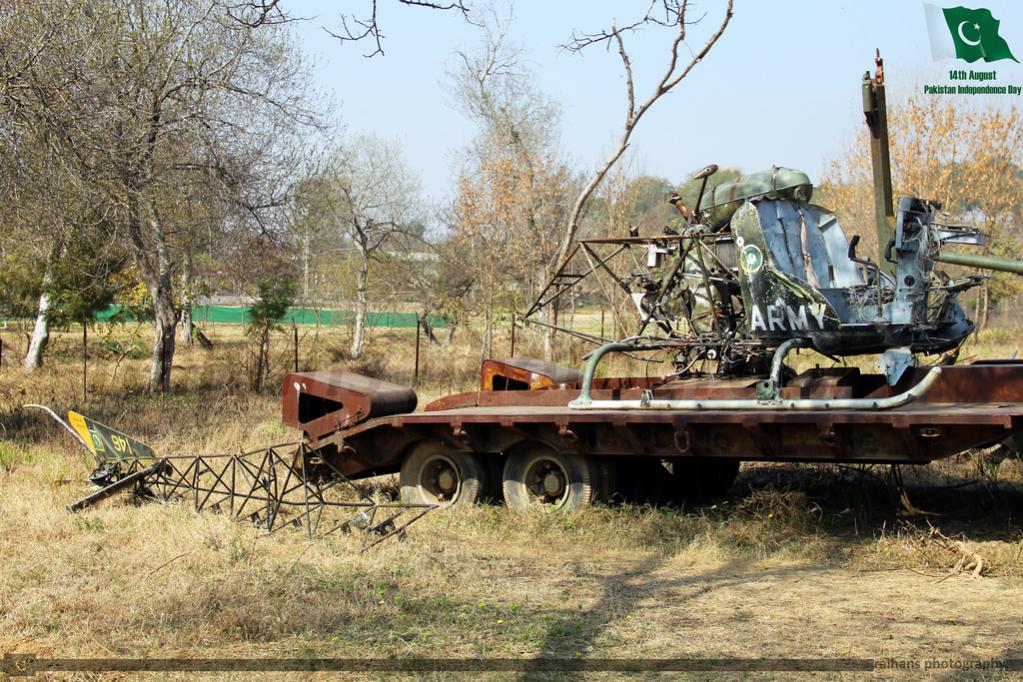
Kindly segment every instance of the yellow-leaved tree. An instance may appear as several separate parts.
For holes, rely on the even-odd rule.
[[[464,153],[458,175],[456,195],[447,217],[450,234],[446,250],[456,258],[458,274],[469,281],[459,302],[466,312],[483,314],[482,355],[490,353],[496,307],[519,307],[533,300],[550,277],[549,268],[558,247],[561,228],[567,215],[573,180],[569,168],[559,155],[557,131],[558,107],[532,85],[535,77],[525,66],[516,47],[508,41],[507,33],[510,19],[490,10],[481,22],[482,42],[474,53],[458,53],[458,68],[452,75],[452,90],[457,104],[478,127],[476,137]],[[544,334],[544,357],[552,357],[552,334]]]

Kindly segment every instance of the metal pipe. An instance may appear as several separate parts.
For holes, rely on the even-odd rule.
[[[97,465],[101,465],[103,461],[93,450],[87,442],[65,421],[47,406],[39,404],[24,404],[23,407],[40,409],[46,412],[81,444],[93,457]]]
[[[931,388],[942,372],[941,367],[933,367],[921,381],[905,392],[885,398],[839,399],[785,399],[767,400],[745,399],[707,400],[656,400],[652,399],[628,400],[591,400],[581,401],[582,397],[569,403],[570,409],[585,410],[624,410],[647,409],[684,410],[771,410],[776,411],[795,410],[885,410],[902,406],[914,401],[923,395]]]
[[[933,260],[950,264],[1014,273],[1023,275],[1023,261],[1012,260],[987,256],[949,251],[940,251]]]
[[[633,350],[637,347],[633,343],[617,342],[612,342],[599,347],[592,352],[584,369],[580,396],[569,405],[585,405],[591,403],[591,395],[592,383],[597,365],[600,361],[607,353]]]
[[[770,373],[770,377],[772,389],[772,399],[778,399],[781,384],[781,377],[784,359],[788,352],[794,348],[800,348],[806,346],[805,339],[793,338],[784,342],[776,349],[772,359],[772,363]]]

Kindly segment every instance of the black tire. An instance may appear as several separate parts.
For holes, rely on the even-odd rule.
[[[404,502],[414,504],[470,505],[480,502],[486,488],[486,468],[474,454],[453,450],[440,441],[426,441],[415,446],[404,458],[399,475],[401,498]]]
[[[700,502],[723,496],[731,486],[737,476],[741,463],[739,459],[721,458],[677,458],[672,460],[672,471],[669,484],[672,498],[674,502]]]
[[[602,486],[600,467],[590,458],[576,454],[564,453],[539,445],[527,445],[517,449],[508,456],[503,472],[503,492],[505,503],[509,508],[522,511],[534,508],[555,509],[570,512],[589,506],[599,494]]]

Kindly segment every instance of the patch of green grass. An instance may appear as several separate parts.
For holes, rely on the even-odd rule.
[[[99,345],[102,352],[114,358],[125,358],[135,360],[141,360],[145,359],[149,356],[149,352],[142,340],[138,338],[121,341],[110,337],[100,340]]]
[[[34,460],[34,456],[31,449],[14,444],[0,441],[0,470],[7,472],[13,471],[17,466],[31,464]]]
[[[283,425],[279,419],[268,419],[262,421],[257,425],[256,430],[259,434],[275,442],[295,438],[296,432],[292,429]]]

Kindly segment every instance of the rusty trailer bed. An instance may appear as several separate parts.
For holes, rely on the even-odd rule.
[[[580,393],[577,388],[510,391],[478,391],[446,397],[427,405],[424,411],[371,418],[313,443],[337,469],[352,477],[396,471],[407,449],[424,440],[442,441],[453,449],[498,457],[526,442],[541,443],[550,448],[592,456],[677,458],[687,457],[782,461],[921,464],[993,444],[1023,430],[1023,364],[1009,362],[948,367],[929,393],[914,403],[890,410],[674,410],[660,409],[610,410],[575,410],[567,404]],[[752,382],[675,382],[638,381],[638,386],[615,378],[594,391],[596,397],[636,397],[647,385],[658,385],[653,395],[688,396],[741,395],[752,390]],[[817,382],[811,385],[794,380],[787,389],[810,395],[823,390],[834,392],[844,380],[852,391],[879,397],[901,390],[901,386],[889,387],[872,375],[853,373],[852,378]],[[904,380],[907,386],[920,377],[922,370]]]

